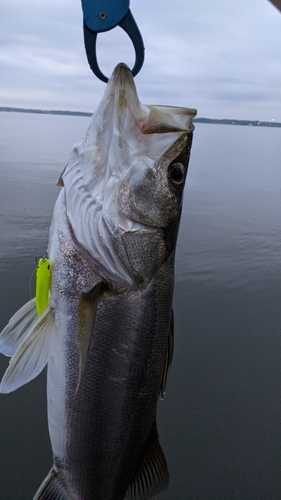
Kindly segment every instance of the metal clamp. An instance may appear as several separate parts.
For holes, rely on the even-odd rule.
[[[135,51],[135,63],[131,73],[136,76],[142,67],[144,60],[144,46],[141,34],[129,8],[129,0],[118,0],[118,2],[110,0],[82,0],[82,5],[84,17],[84,40],[87,58],[90,66],[95,75],[102,81],[107,82],[108,78],[103,74],[98,65],[96,51],[96,42],[98,33],[108,31],[118,25],[126,32],[132,41]]]

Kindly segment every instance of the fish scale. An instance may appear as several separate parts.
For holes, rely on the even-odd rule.
[[[128,303],[136,301],[129,298],[125,295],[111,300],[105,306],[101,303],[97,312],[95,328],[91,341],[84,378],[81,387],[82,401],[78,394],[74,409],[71,404],[68,413],[71,420],[70,428],[75,429],[74,436],[67,440],[72,443],[68,457],[87,456],[87,452],[83,451],[80,434],[77,430],[78,425],[84,427],[84,422],[81,418],[81,406],[87,409],[85,420],[90,412],[92,423],[87,422],[87,427],[94,436],[84,436],[87,442],[94,443],[91,459],[84,465],[91,464],[89,476],[99,475],[93,482],[96,491],[99,478],[103,488],[100,498],[116,499],[123,498],[120,494],[121,477],[114,475],[113,464],[118,464],[119,476],[123,474],[120,462],[126,463],[127,478],[133,480],[135,473],[139,466],[151,427],[155,419],[156,404],[163,367],[158,360],[163,360],[167,341],[163,331],[158,332],[159,325],[157,312],[159,308],[155,305],[153,322],[147,316],[147,308],[143,308],[140,314],[136,314],[135,306],[128,308]],[[154,290],[149,290],[157,285],[152,282],[147,288],[141,300],[146,304],[147,296],[150,303],[155,296]],[[133,443],[138,441],[140,435],[143,441],[142,447],[138,442],[139,452],[137,455]],[[118,490],[114,496],[109,488],[109,478]],[[99,455],[98,442],[102,442],[103,458]],[[85,394],[91,394],[91,401],[84,401]],[[90,392],[85,389],[87,384],[94,386]],[[146,360],[143,354],[154,353]],[[126,439],[129,443],[128,450],[124,449]],[[120,452],[120,441],[123,445],[123,456]],[[73,400],[73,393],[68,398],[70,404]],[[167,308],[168,312],[172,304],[166,303]],[[141,309],[140,298],[137,297],[138,305]],[[118,442],[114,452],[113,442]],[[123,495],[128,487],[125,483]],[[166,338],[169,333],[166,325]],[[131,339],[133,331],[136,337]],[[101,476],[101,467],[105,475]],[[72,390],[75,390],[75,379]],[[151,389],[154,380],[154,391]],[[131,345],[130,350],[125,346]],[[85,471],[84,466],[79,469]],[[82,483],[81,476],[78,483]],[[78,469],[70,466],[72,470]],[[128,309],[133,312],[128,314]],[[140,295],[136,291],[134,295]],[[115,380],[121,377],[121,381]],[[102,372],[100,366],[104,367]]]

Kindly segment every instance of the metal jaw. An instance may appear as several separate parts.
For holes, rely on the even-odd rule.
[[[129,9],[124,17],[114,26],[119,25],[130,37],[134,46],[136,58],[135,59],[135,63],[132,72],[133,76],[136,76],[142,67],[144,60],[144,46],[141,34],[135,21]],[[97,35],[101,30],[96,31],[89,28],[84,19],[84,40],[87,57],[90,66],[95,75],[104,82],[108,82],[108,78],[103,74],[98,65],[96,53],[96,43]],[[110,27],[101,31],[107,31],[112,28]]]

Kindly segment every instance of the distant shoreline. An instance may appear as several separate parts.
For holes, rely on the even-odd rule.
[[[196,118],[192,121],[199,123],[215,124],[232,125],[252,126],[269,127],[281,127],[281,123],[277,122],[270,121],[246,120],[224,119],[197,118]],[[8,112],[27,113],[40,114],[63,115],[74,116],[91,117],[93,113],[76,111],[52,110],[30,109],[21,108],[5,107],[0,107],[0,112]]]
[[[5,107],[0,107],[0,112],[13,112],[22,113],[41,114],[62,115],[80,116],[84,116],[91,117],[93,113],[86,112],[57,110],[52,110],[30,109],[21,108]]]

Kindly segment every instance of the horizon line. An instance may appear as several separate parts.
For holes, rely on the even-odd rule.
[[[237,125],[258,126],[277,127],[281,127],[281,123],[273,120],[268,121],[252,120],[230,119],[225,118],[221,119],[208,118],[202,117],[198,117],[193,119],[194,122],[201,123],[224,124]],[[81,111],[61,110],[48,110],[32,108],[24,108],[4,106],[0,106],[0,112],[17,112],[21,113],[42,114],[60,115],[73,116],[80,116],[91,117],[93,113]]]

